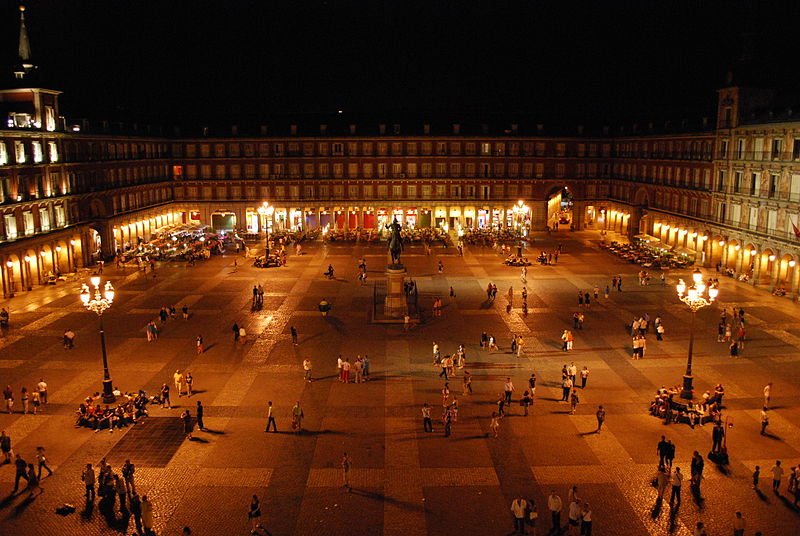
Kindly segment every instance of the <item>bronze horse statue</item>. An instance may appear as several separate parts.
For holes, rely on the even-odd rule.
[[[392,265],[401,265],[400,259],[400,255],[403,249],[401,233],[400,235],[401,226],[397,221],[395,217],[392,223],[386,226],[387,229],[391,229],[391,236],[388,243],[388,248],[391,255]]]

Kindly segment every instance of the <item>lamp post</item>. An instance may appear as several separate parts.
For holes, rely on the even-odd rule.
[[[114,289],[110,281],[107,281],[101,294],[100,287],[100,277],[94,276],[90,280],[94,290],[93,294],[88,285],[83,284],[81,289],[80,296],[81,301],[87,309],[94,312],[98,315],[100,322],[100,328],[99,330],[102,354],[104,374],[103,385],[103,402],[106,404],[114,403],[115,399],[112,387],[112,381],[109,373],[102,315],[104,311],[110,307],[113,302],[114,296]]]
[[[274,212],[274,207],[269,205],[269,204],[266,200],[256,211],[262,216],[263,220],[263,225],[265,233],[265,249],[268,255],[269,245],[269,228],[267,222],[268,216],[272,216]]]
[[[700,309],[711,304],[718,295],[718,289],[714,287],[707,287],[703,282],[703,276],[699,269],[696,269],[692,275],[693,282],[689,287],[681,278],[676,286],[677,293],[680,300],[689,306],[691,313],[690,334],[686,372],[683,378],[683,389],[680,396],[685,399],[693,399],[693,384],[692,367],[695,317],[695,313]]]

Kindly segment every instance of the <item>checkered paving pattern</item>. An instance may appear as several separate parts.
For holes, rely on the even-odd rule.
[[[310,244],[284,268],[260,269],[240,265],[235,273],[229,254],[193,266],[161,265],[158,279],[146,278],[131,270],[105,270],[119,292],[105,319],[110,371],[120,389],[156,392],[179,369],[193,372],[195,395],[172,398],[173,409],[153,408],[143,423],[111,434],[74,427],[74,409],[85,396],[100,389],[101,374],[96,316],[80,309],[76,282],[35,291],[1,304],[12,311],[12,327],[0,337],[0,384],[31,388],[43,377],[49,384],[49,402],[37,415],[7,414],[0,415],[0,427],[13,438],[13,450],[33,462],[36,446],[44,446],[53,474],[42,481],[45,492],[30,502],[21,494],[0,501],[0,536],[131,534],[119,513],[112,524],[82,501],[81,468],[104,457],[117,469],[128,457],[137,465],[136,487],[153,501],[156,534],[175,535],[187,524],[196,535],[245,534],[251,529],[246,513],[253,493],[262,500],[262,523],[275,535],[379,534],[397,536],[510,534],[510,502],[520,494],[538,503],[540,535],[550,529],[546,497],[555,490],[565,502],[571,485],[593,509],[594,535],[689,535],[700,520],[711,534],[731,534],[734,511],[744,512],[749,534],[790,535],[800,521],[787,495],[769,492],[769,468],[780,458],[787,469],[800,462],[800,388],[800,310],[789,301],[731,280],[723,280],[718,305],[699,311],[695,351],[695,388],[700,392],[725,384],[731,461],[726,469],[707,461],[700,501],[685,487],[680,508],[656,507],[656,490],[649,485],[656,468],[655,444],[663,433],[677,445],[675,464],[688,474],[692,451],[709,452],[711,427],[668,426],[647,414],[646,407],[658,386],[679,384],[685,365],[689,315],[670,287],[636,285],[636,268],[600,251],[591,232],[537,237],[536,248],[553,249],[558,239],[567,250],[555,266],[530,266],[526,283],[489,248],[467,247],[462,258],[452,249],[435,248],[430,256],[411,245],[402,257],[420,292],[420,304],[428,310],[435,295],[444,299],[444,313],[407,333],[399,326],[368,323],[372,285],[358,285],[356,259],[366,257],[371,281],[379,279],[386,255],[382,245]],[[474,392],[462,395],[462,370],[448,381],[459,402],[458,420],[447,439],[440,424],[442,379],[430,356],[434,339],[446,354],[464,344]],[[624,291],[591,303],[583,331],[575,331],[575,351],[562,353],[559,335],[571,327],[577,290],[603,286],[618,273],[626,277]],[[733,361],[715,337],[720,308],[738,305],[748,310],[748,340],[743,354]],[[527,417],[515,402],[501,422],[498,440],[490,436],[489,420],[507,376],[514,381],[517,401],[532,371],[538,376],[536,400]],[[649,339],[646,359],[632,362],[626,324],[643,313],[664,318],[666,340]],[[560,400],[560,367],[571,362],[591,370],[575,414]],[[345,386],[336,380],[336,356],[370,355],[370,381]],[[156,341],[147,343],[143,327],[165,305],[190,306],[191,320],[168,320]],[[205,407],[205,431],[195,431],[195,441],[186,441],[178,416],[201,400]],[[769,436],[759,435],[761,389],[774,381]],[[305,412],[302,434],[291,433],[289,409],[299,400]],[[267,291],[263,310],[250,313],[251,288],[259,282]],[[7,496],[14,484],[13,467],[0,465],[0,497]],[[420,408],[425,401],[432,406],[434,433],[423,432]],[[264,433],[267,400],[273,402],[279,432]],[[482,330],[496,337],[501,349],[489,352],[477,346]],[[346,451],[352,460],[349,491],[344,487],[340,459]],[[65,351],[59,336],[69,327],[77,333],[75,350]],[[762,495],[750,489],[753,466],[762,466]],[[526,338],[521,356],[509,353],[512,332]],[[607,409],[606,426],[597,434],[594,412],[599,403]],[[77,505],[78,513],[61,518],[53,511],[65,502]],[[315,306],[324,296],[333,306],[332,314],[322,319]],[[246,327],[247,341],[233,343],[232,322]],[[304,382],[301,363],[311,358],[315,382]],[[500,288],[496,301],[486,301],[485,288],[491,282]],[[204,336],[206,352],[198,356],[193,342],[198,333]],[[320,277],[329,262],[336,267],[337,281]],[[527,315],[520,309],[522,284],[529,290]],[[514,286],[514,308],[506,313],[508,287]],[[293,324],[301,333],[296,346],[288,333]],[[686,274],[667,273],[669,284]],[[436,274],[439,259],[445,263],[445,274]]]

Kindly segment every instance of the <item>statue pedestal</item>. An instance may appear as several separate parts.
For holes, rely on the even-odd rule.
[[[407,272],[406,268],[401,264],[392,264],[387,266],[386,272],[387,278],[387,293],[384,302],[384,315],[388,317],[399,318],[403,317],[408,313],[407,300],[404,289],[405,275]]]

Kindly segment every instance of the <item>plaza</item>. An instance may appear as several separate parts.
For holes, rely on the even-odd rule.
[[[0,340],[0,384],[11,385],[18,400],[13,414],[0,414],[0,428],[13,438],[13,451],[33,463],[37,446],[44,446],[53,475],[42,479],[43,493],[30,502],[24,493],[12,496],[14,465],[0,466],[0,532],[1,536],[131,534],[134,521],[108,520],[83,499],[82,467],[105,457],[117,471],[128,457],[136,466],[136,490],[152,499],[156,535],[178,534],[185,525],[196,535],[248,534],[251,528],[246,515],[252,494],[261,498],[263,525],[274,535],[381,534],[391,536],[511,534],[511,501],[519,495],[537,501],[539,535],[551,529],[546,497],[554,489],[565,503],[561,524],[566,524],[567,492],[574,485],[593,511],[593,534],[623,536],[671,534],[690,536],[697,522],[704,522],[709,535],[730,534],[736,510],[747,519],[747,534],[789,535],[800,523],[784,478],[780,495],[771,493],[769,470],[779,458],[787,470],[800,462],[800,388],[800,312],[795,303],[706,268],[707,277],[720,277],[718,300],[698,312],[694,350],[694,385],[697,395],[724,384],[730,464],[720,468],[707,459],[701,501],[694,500],[686,482],[682,506],[656,508],[656,491],[650,484],[658,467],[657,442],[663,434],[677,445],[675,463],[687,476],[693,450],[706,457],[711,447],[711,426],[666,425],[647,411],[658,387],[679,385],[686,366],[690,311],[674,291],[679,278],[690,280],[689,270],[667,270],[665,286],[654,276],[649,286],[637,284],[638,267],[600,249],[598,231],[532,232],[527,255],[564,248],[557,264],[528,267],[528,314],[520,309],[521,274],[489,246],[433,247],[430,256],[418,245],[407,246],[401,258],[418,290],[423,319],[406,332],[400,323],[373,323],[373,283],[385,279],[386,244],[303,242],[302,255],[289,254],[287,266],[261,269],[231,250],[191,266],[181,262],[156,263],[156,274],[107,265],[101,278],[113,282],[116,300],[103,315],[111,378],[119,390],[157,392],[176,370],[192,371],[196,395],[172,399],[172,410],[152,406],[144,422],[110,433],[75,427],[75,411],[86,396],[101,390],[102,371],[97,316],[79,301],[80,281],[59,282],[0,302],[11,314],[11,325]],[[459,412],[450,437],[444,437],[440,420],[442,379],[432,361],[433,340],[449,355],[463,343],[475,393],[461,397],[462,370],[449,382],[459,401]],[[737,306],[747,311],[747,341],[738,358],[729,357],[727,344],[716,342],[720,311]],[[645,359],[632,361],[629,323],[643,314],[663,317],[664,341],[649,335]],[[561,365],[573,363],[591,371],[575,415],[561,399]],[[574,351],[561,350],[561,332],[571,328],[578,290],[590,291],[599,286],[601,297],[585,310],[584,330],[575,330]],[[345,385],[337,381],[337,356],[366,355],[371,359],[369,382]],[[41,377],[48,383],[49,400],[38,415],[22,415],[18,394],[23,386],[33,389]],[[490,418],[507,376],[517,388],[496,440],[490,435]],[[194,431],[194,440],[185,440],[178,417],[183,409],[194,410],[197,399],[205,406],[205,431]],[[147,342],[144,327],[163,306],[175,305],[180,314],[162,325],[157,341]],[[763,387],[773,382],[769,435],[759,435]],[[527,418],[517,403],[532,372],[538,377],[535,401]],[[305,413],[301,434],[290,433],[290,409],[299,400]],[[342,487],[340,460],[345,451],[352,460],[349,492]],[[423,432],[421,410],[425,402],[433,407],[434,432]],[[268,400],[274,404],[278,433],[264,433]],[[264,308],[251,312],[252,286],[264,285]],[[485,351],[478,345],[482,331],[498,339],[499,351]],[[512,333],[525,337],[524,351],[519,358],[509,352]],[[237,344],[230,329],[234,321],[247,329],[247,342]],[[75,350],[64,350],[60,340],[66,328],[75,331]],[[602,297],[613,276],[623,276],[623,289]],[[357,279],[359,257],[366,259],[369,278],[364,286]],[[602,433],[595,433],[597,405],[608,412]],[[761,494],[751,488],[753,466],[762,468]],[[312,360],[314,382],[304,382],[302,361]],[[77,512],[63,517],[53,512],[64,503],[75,504]],[[499,288],[497,300],[487,300],[485,289],[492,282]],[[442,316],[430,315],[435,296],[443,300]],[[333,306],[326,318],[317,309],[323,297]],[[504,300],[510,286],[516,296],[510,313]],[[333,281],[322,276],[329,263],[337,270]],[[205,352],[195,352],[196,336],[203,336]],[[190,320],[181,319],[181,306],[189,306]],[[299,331],[298,345],[292,344],[291,326]]]

